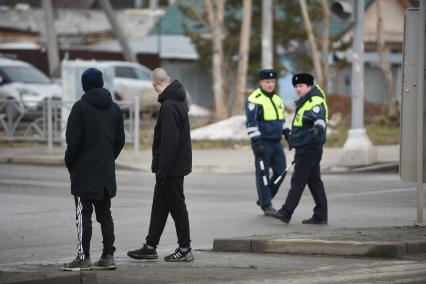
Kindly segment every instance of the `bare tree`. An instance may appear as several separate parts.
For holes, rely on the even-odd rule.
[[[379,66],[383,73],[385,78],[386,93],[388,100],[388,116],[393,117],[397,116],[397,101],[393,93],[393,76],[390,63],[386,59],[386,55],[390,53],[388,48],[385,43],[384,35],[383,12],[383,5],[382,0],[377,0],[377,35],[377,49],[379,57]]]
[[[250,33],[251,21],[251,14],[252,0],[243,0],[243,18],[241,28],[241,32],[239,50],[239,58],[237,76],[237,80],[235,94],[236,92],[235,102],[232,111],[233,115],[240,113],[243,109],[244,97],[246,89],[247,76],[249,48]]]
[[[204,0],[204,2],[206,9],[209,26],[212,34],[212,43],[213,47],[212,58],[213,85],[214,101],[214,108],[215,118],[219,120],[227,118],[228,113],[226,102],[224,88],[224,81],[222,69],[222,63],[224,59],[223,48],[223,35],[224,13],[224,8],[225,0]]]
[[[306,1],[307,0],[299,0],[299,2],[307,34],[311,52],[311,55],[314,67],[316,77],[317,81],[321,82],[321,85],[323,82],[323,69],[321,68],[321,64],[320,59],[318,55],[318,50],[312,25],[308,12]],[[324,88],[327,86],[323,86]]]
[[[328,62],[329,47],[330,43],[329,26],[330,13],[328,0],[321,0],[321,4],[323,12],[323,27],[321,43],[322,43],[322,48],[321,46],[322,54],[321,56],[322,66],[323,79],[324,80],[320,81],[321,87],[327,89],[328,85],[328,71],[329,67]]]

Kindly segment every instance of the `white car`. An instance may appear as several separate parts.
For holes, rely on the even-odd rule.
[[[135,96],[139,96],[140,110],[143,112],[154,114],[158,112],[160,105],[157,100],[158,96],[152,85],[151,76],[152,71],[148,68],[140,64],[124,61],[99,61],[94,63],[94,67],[98,66],[104,69],[112,68],[114,71],[114,95],[116,100],[129,101],[133,101]],[[191,98],[188,92],[187,94],[187,99],[189,106],[191,103]]]
[[[48,97],[60,99],[61,97],[61,87],[57,84],[53,83],[46,75],[32,65],[22,61],[3,58],[0,58],[0,100],[5,99],[12,99],[23,104],[23,106],[27,108],[35,108],[44,100]]]
[[[151,81],[151,70],[145,66],[135,63],[123,61],[102,61],[95,64],[98,65],[104,69],[109,68],[113,68],[114,72],[114,95],[116,100],[129,101],[133,101],[135,96],[139,97],[140,108],[142,112],[154,113],[158,111],[160,106],[157,100],[158,96],[153,88]]]

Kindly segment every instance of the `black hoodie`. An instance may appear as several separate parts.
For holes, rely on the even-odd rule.
[[[96,88],[85,93],[80,100],[75,103],[68,118],[66,133],[67,148],[65,154],[65,163],[70,173],[71,181],[71,190],[72,194],[89,199],[98,200],[103,200],[105,191],[109,198],[116,196],[115,161],[122,149],[125,141],[123,120],[121,111],[118,105],[112,101],[110,93],[105,88]]]
[[[182,85],[178,80],[173,80],[159,96],[158,100],[161,104],[159,114],[155,128],[152,150],[153,155],[152,166],[152,172],[156,174],[157,178],[161,179],[165,179],[170,176],[177,177],[185,176],[191,172],[192,166],[192,153],[190,133],[190,128],[188,114],[188,107],[186,99],[186,92]]]

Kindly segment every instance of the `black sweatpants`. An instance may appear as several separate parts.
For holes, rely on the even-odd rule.
[[[78,196],[74,196],[76,208],[76,221],[78,237],[77,247],[78,253],[78,257],[81,259],[87,259],[90,255],[90,244],[92,233],[92,223],[91,218],[94,206],[95,209],[96,219],[101,225],[101,229],[103,238],[103,254],[113,255],[115,251],[115,247],[113,246],[115,238],[114,233],[114,225],[110,210],[111,204],[111,200],[106,195],[103,200],[90,200]]]
[[[155,247],[158,245],[166,223],[169,212],[175,222],[175,226],[178,239],[178,243],[180,247],[190,247],[190,234],[188,214],[185,202],[184,189],[183,187],[184,177],[168,177],[164,182],[157,179],[155,187],[151,215],[148,237],[146,237],[146,244]]]
[[[295,166],[291,181],[291,187],[287,196],[285,203],[280,210],[280,212],[290,218],[298,205],[305,187],[307,183],[315,203],[313,218],[317,220],[327,220],[328,215],[327,206],[327,199],[320,173],[320,163],[323,151],[323,146],[307,146],[296,149],[295,158]]]

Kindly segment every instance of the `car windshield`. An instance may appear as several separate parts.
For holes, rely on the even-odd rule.
[[[31,67],[23,66],[4,66],[6,67],[1,67],[2,70],[5,74],[10,80],[11,82],[32,83],[42,84],[46,84],[50,83],[50,82],[49,78],[40,71],[35,68]]]
[[[143,80],[150,81],[151,79],[151,75],[147,72],[140,69],[136,69],[135,68],[138,79]]]

